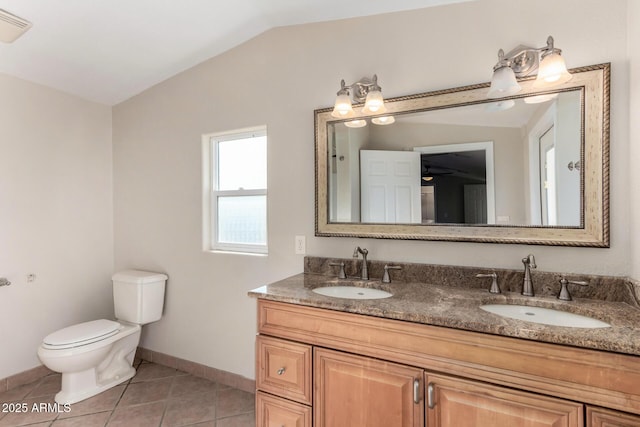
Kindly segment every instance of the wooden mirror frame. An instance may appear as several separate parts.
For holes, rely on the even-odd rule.
[[[610,63],[571,69],[573,78],[568,82],[551,89],[533,90],[533,77],[518,81],[523,88],[519,93],[503,99],[515,99],[536,94],[560,92],[578,89],[582,90],[581,169],[581,225],[576,227],[554,226],[502,225],[347,223],[329,222],[328,183],[328,125],[344,121],[331,116],[332,107],[315,110],[315,236],[332,237],[353,237],[416,240],[455,241],[589,247],[609,247],[609,113],[610,91]],[[497,101],[486,97],[489,83],[474,85],[394,98],[385,101],[387,111],[384,115],[413,113]],[[363,105],[355,105],[356,117],[365,117],[361,112]]]

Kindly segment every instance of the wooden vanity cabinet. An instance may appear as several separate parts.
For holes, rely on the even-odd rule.
[[[586,413],[587,420],[586,427],[640,427],[640,416],[614,411],[607,409],[588,406]]]
[[[276,397],[266,393],[258,391],[256,394],[256,425],[264,427],[312,427],[312,416],[311,407],[292,402],[285,399]]]
[[[258,323],[256,385],[256,414],[258,427],[308,427],[312,419],[314,427],[402,427],[406,426],[449,427],[520,427],[640,427],[640,357],[538,342],[316,308],[259,299],[258,304]]]
[[[375,359],[324,349],[315,348],[314,353],[314,425],[326,427],[390,427],[422,427],[424,423],[424,401],[421,397],[422,370]]]
[[[312,427],[312,413],[311,409],[312,397],[312,349],[310,345],[287,341],[271,337],[259,335],[256,341],[256,385],[258,389],[256,396],[256,420],[257,426],[272,427]]]
[[[256,368],[258,389],[293,400],[306,405],[311,405],[312,399],[311,363],[312,349],[311,345],[301,344],[264,336],[258,336],[256,343],[258,362]]]
[[[427,407],[427,427],[477,427],[481,426],[536,427],[584,427],[582,404],[544,396],[462,379],[427,373],[425,378]]]

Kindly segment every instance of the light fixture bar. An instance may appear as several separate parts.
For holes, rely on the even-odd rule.
[[[377,75],[374,74],[372,78],[365,77],[347,86],[344,80],[341,80],[341,89],[337,92],[337,96],[331,116],[338,118],[350,118],[354,116],[351,99],[358,103],[366,102],[361,112],[365,114],[381,114],[386,112],[380,86],[377,84]]]
[[[494,67],[494,72],[488,97],[493,98],[512,95],[521,89],[515,78],[521,78],[538,74],[533,86],[538,88],[556,84],[561,84],[572,78],[568,72],[564,60],[561,56],[561,50],[554,47],[554,37],[548,36],[546,47],[536,48],[520,45],[506,54],[500,48],[498,62]]]

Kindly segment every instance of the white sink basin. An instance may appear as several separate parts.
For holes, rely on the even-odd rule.
[[[391,293],[381,290],[376,289],[352,286],[328,286],[326,287],[320,287],[311,290],[314,292],[321,295],[339,298],[358,299],[380,299],[392,297]]]
[[[502,316],[520,320],[543,324],[557,326],[581,328],[601,328],[610,327],[611,325],[596,319],[559,310],[528,306],[505,304],[480,305],[480,309]]]

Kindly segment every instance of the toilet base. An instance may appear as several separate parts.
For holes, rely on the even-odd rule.
[[[128,371],[103,383],[96,383],[95,378],[96,378],[95,367],[86,371],[74,373],[62,374],[62,390],[55,395],[55,402],[62,404],[73,404],[98,394],[104,391],[128,380],[134,376],[136,372],[135,368],[131,367]]]
[[[97,348],[90,351],[79,352],[75,355],[64,354],[64,351],[39,349],[39,355],[44,364],[51,369],[62,373],[61,378],[61,391],[55,395],[55,401],[60,404],[72,404],[91,397],[128,380],[134,376],[136,372],[133,363],[136,349],[140,339],[140,325],[123,325],[119,333],[110,338],[113,342],[102,342],[91,344]]]

